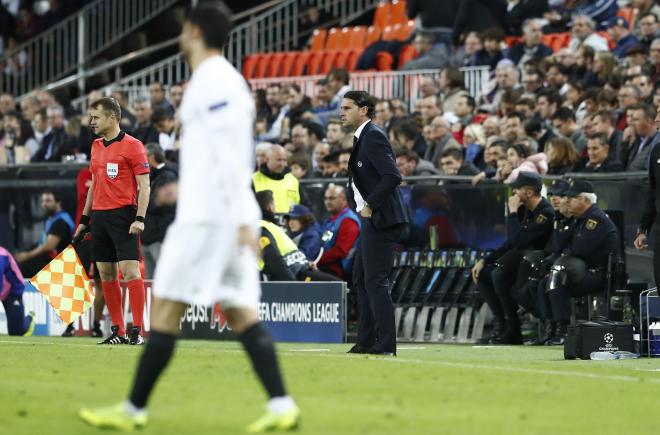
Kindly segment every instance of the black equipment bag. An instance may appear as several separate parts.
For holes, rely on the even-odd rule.
[[[590,353],[600,351],[607,352],[622,351],[633,352],[633,325],[626,323],[607,320],[599,318],[569,326],[565,339],[564,348],[564,355],[565,359],[590,359]]]

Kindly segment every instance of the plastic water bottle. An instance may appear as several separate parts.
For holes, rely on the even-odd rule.
[[[591,352],[590,357],[591,360],[613,360],[618,359],[614,352],[598,351],[594,352]]]

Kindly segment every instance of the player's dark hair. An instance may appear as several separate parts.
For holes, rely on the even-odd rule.
[[[200,28],[205,45],[209,48],[219,49],[223,49],[232,27],[232,19],[233,13],[223,2],[215,1],[201,2],[191,10],[187,20],[192,24]]]
[[[119,104],[115,98],[109,97],[104,97],[96,101],[91,104],[91,108],[95,109],[99,109],[104,111],[106,115],[109,113],[115,116],[118,122],[121,120],[121,109]]]
[[[367,92],[363,91],[348,91],[343,97],[354,101],[358,108],[367,107],[367,117],[371,119],[375,116],[375,105],[374,98],[370,96]]]
[[[46,189],[41,192],[41,195],[52,195],[55,202],[57,203],[61,203],[62,199],[60,194],[54,190],[50,189]]]

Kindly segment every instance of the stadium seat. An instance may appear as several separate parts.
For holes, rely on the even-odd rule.
[[[323,56],[319,67],[318,74],[322,74],[325,75],[329,73],[332,68],[333,70],[335,58],[339,52],[338,50],[327,50],[323,52]]]
[[[389,1],[384,0],[379,3],[375,11],[373,25],[382,29],[386,26],[390,24],[391,9],[391,5]]]
[[[516,44],[521,40],[521,38],[517,36],[506,36],[505,38],[505,42],[508,47],[511,47]]]
[[[333,67],[336,68],[347,68],[348,59],[349,59],[351,52],[351,50],[341,50],[336,53],[336,54],[333,61]]]
[[[310,47],[310,51],[317,51],[325,49],[325,43],[327,32],[325,29],[315,29],[312,35]]]
[[[285,52],[279,52],[277,53],[273,53],[267,65],[265,73],[265,77],[271,78],[274,77],[279,77],[283,75],[280,72],[281,66],[285,56],[289,53]]]
[[[397,39],[401,41],[405,41],[409,39],[413,33],[415,29],[415,20],[410,20],[404,23],[397,24],[394,26],[396,30],[397,34]]]
[[[398,69],[401,69],[404,64],[409,61],[417,57],[417,52],[413,45],[404,45],[401,50],[399,54]]]
[[[377,41],[380,40],[382,32],[382,28],[381,27],[373,26],[369,26],[367,30],[367,32],[365,42],[365,47],[367,47]]]
[[[362,49],[358,50],[355,50],[350,52],[348,59],[348,64],[347,62],[346,69],[349,71],[355,71],[359,58],[363,51]]]
[[[384,27],[381,39],[385,41],[392,41],[397,39],[397,34],[393,26],[389,26]]]
[[[266,77],[266,71],[271,59],[274,54],[268,53],[261,53],[258,60],[253,78],[257,78],[257,79]]]
[[[297,52],[297,53],[294,59],[292,67],[290,71],[290,76],[296,77],[304,75],[306,67],[310,57],[315,52],[307,51]]]
[[[307,75],[315,75],[319,74],[319,71],[321,67],[321,62],[322,62],[326,52],[324,51],[316,51],[312,52],[306,64],[306,68],[305,73]]]
[[[376,58],[376,66],[378,71],[391,71],[393,66],[394,60],[393,56],[389,52],[383,51],[378,51]]]
[[[367,28],[363,26],[356,26],[351,28],[350,28],[348,40],[348,44],[344,49],[363,49],[365,46],[365,42],[367,34]]]
[[[405,24],[408,20],[407,13],[406,0],[392,0],[390,8],[390,24]]]
[[[342,44],[342,28],[332,28],[328,30],[328,34],[325,45],[325,50],[338,50],[342,48],[341,44]]]
[[[632,30],[634,25],[634,22],[636,18],[638,11],[638,9],[630,7],[624,7],[619,9],[617,12],[617,16],[621,17],[625,19],[626,19],[629,24],[629,29]]]
[[[245,79],[249,79],[253,78],[260,55],[257,53],[255,54],[251,54],[247,56],[243,59],[242,73]]]
[[[301,52],[297,52],[286,52],[281,64],[280,71],[280,76],[287,77],[291,75],[291,73],[295,59],[299,54]]]

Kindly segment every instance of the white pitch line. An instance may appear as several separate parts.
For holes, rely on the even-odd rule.
[[[324,348],[315,349],[311,348],[313,349],[283,349],[283,351],[288,352],[330,352],[330,349]]]
[[[397,351],[402,350],[413,350],[426,349],[426,347],[424,346],[419,346],[405,347],[401,347],[397,346]]]

